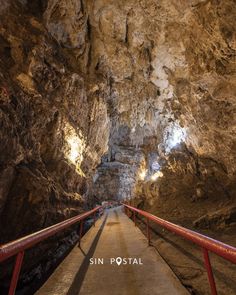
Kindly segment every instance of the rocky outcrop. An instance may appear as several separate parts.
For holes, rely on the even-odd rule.
[[[224,226],[233,225],[231,226],[235,225],[236,219],[236,207],[227,207],[222,209],[221,209],[213,213],[207,214],[194,221],[194,225],[199,228],[211,228],[215,229],[215,228],[219,229],[223,229],[226,227]]]
[[[133,203],[154,213],[180,223],[193,222],[201,217],[205,220],[219,209],[235,206],[236,155],[235,142],[236,129],[235,114],[236,103],[235,92],[235,4],[233,0],[217,1],[200,0],[122,1],[111,0],[107,1],[50,0],[32,1],[25,0],[11,1],[0,1],[0,116],[1,128],[0,163],[1,175],[0,201],[1,243],[16,238],[81,212],[86,204],[92,205],[105,199],[132,199]]]
[[[51,195],[60,208],[55,210],[55,215],[68,216],[68,201],[81,207],[81,196],[87,196],[92,199],[137,197],[145,200],[146,205],[153,208],[170,199],[170,207],[162,212],[184,211],[179,215],[189,214],[189,206],[197,208],[195,219],[208,212],[211,205],[215,211],[224,203],[230,204],[235,202],[235,161],[234,140],[235,128],[234,115],[235,101],[233,67],[235,46],[233,29],[234,19],[233,2],[183,1],[178,4],[174,1],[138,1],[127,1],[122,4],[116,1],[103,2],[63,1],[49,0],[34,5],[24,1],[13,3],[9,2],[2,6],[1,49],[2,61],[1,91],[3,132],[2,188],[1,209],[11,208],[10,202],[16,202],[12,183],[17,183],[17,177],[31,183],[45,181],[48,192],[43,191],[42,196]],[[35,189],[24,186],[27,201],[30,205],[30,192]],[[95,173],[95,169],[107,149],[109,138],[109,150]],[[37,197],[37,209],[44,197]],[[22,30],[16,30],[16,20],[20,23]],[[19,20],[17,14],[19,10],[25,17]],[[61,205],[61,194],[65,196],[65,205]],[[182,201],[187,206],[183,211]],[[72,205],[71,212],[78,206]],[[46,224],[44,219],[38,225]],[[103,196],[108,191],[110,196]]]
[[[107,157],[108,161],[101,164],[95,183],[95,190],[104,197],[104,192],[112,190],[114,196],[121,198],[136,198],[135,203],[153,212],[169,218],[186,219],[192,221],[209,212],[213,212],[224,206],[235,204],[235,151],[234,147],[235,125],[234,119],[235,109],[235,79],[234,75],[235,41],[234,27],[235,11],[233,1],[157,1],[144,1],[107,2],[101,1],[95,3],[88,1],[89,20],[91,25],[93,45],[91,50],[93,58],[91,66],[96,69],[98,75],[102,75],[109,79],[111,88],[109,102],[112,109],[111,117],[112,126]],[[118,165],[127,168],[118,170]],[[114,165],[117,169],[114,173]]]
[[[10,3],[2,10],[0,35],[1,41],[1,71],[0,76],[1,96],[1,184],[0,211],[6,224],[13,214],[17,221],[27,207],[33,212],[35,207],[35,222],[28,223],[29,216],[22,220],[22,229],[16,228],[6,232],[11,232],[11,237],[6,237],[6,240],[30,231],[36,227],[40,228],[58,220],[79,212],[83,202],[83,197],[86,192],[86,182],[91,176],[93,170],[106,150],[109,132],[109,122],[105,97],[105,90],[98,86],[95,81],[85,77],[76,65],[76,54],[81,55],[85,54],[81,48],[89,47],[87,17],[78,1],[71,2],[71,6],[67,6],[65,2],[50,1],[44,5],[45,11],[40,14],[39,6],[35,7],[23,1],[18,3]],[[75,15],[82,14],[79,19],[74,16],[77,27],[68,20],[72,17],[70,13]],[[78,29],[83,37],[75,41]],[[80,63],[86,66],[86,62],[81,58]],[[23,14],[22,18],[18,16],[19,12]],[[72,52],[66,51],[68,47]]]
[[[95,78],[85,76],[81,68],[87,69],[88,59],[86,48],[90,48],[88,33],[87,16],[82,7],[77,1],[71,1],[68,7],[67,2],[51,1],[39,1],[34,5],[28,1],[6,1],[0,8],[0,118],[1,125],[0,134],[1,143],[0,148],[0,202],[1,244],[38,230],[82,212],[87,205],[86,198],[89,182],[101,157],[107,149],[109,130],[109,120],[105,96],[107,91],[105,86],[98,86]],[[36,250],[35,259],[26,258],[27,269],[31,268],[46,256],[48,260],[52,259],[46,250],[50,247],[52,256],[57,252],[58,243],[49,243]],[[74,15],[74,23],[70,22]]]

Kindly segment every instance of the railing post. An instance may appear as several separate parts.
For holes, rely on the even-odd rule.
[[[150,228],[149,225],[149,220],[146,216],[146,229],[147,233],[148,245],[151,245]]]
[[[95,226],[96,218],[96,212],[94,212],[93,217],[93,226]]]
[[[79,236],[79,247],[81,242],[83,230],[83,218],[80,222]]]
[[[133,221],[136,227],[136,213],[137,212],[133,211]]]
[[[202,248],[204,259],[205,265],[207,272],[209,284],[210,284],[211,292],[212,295],[217,295],[216,285],[215,282],[213,273],[210,261],[209,256],[208,250],[204,248]]]
[[[13,274],[12,276],[9,290],[8,295],[14,295],[16,289],[19,276],[22,264],[24,256],[24,251],[20,252],[17,255],[14,267]]]
[[[99,211],[99,220],[101,218],[104,212],[104,209],[102,207],[102,212]]]

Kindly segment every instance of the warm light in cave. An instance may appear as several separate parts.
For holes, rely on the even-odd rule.
[[[74,164],[78,160],[79,154],[79,142],[76,137],[69,137],[67,140],[67,141],[70,146],[70,151],[68,155],[68,157]],[[81,161],[83,157],[82,156],[81,154]]]
[[[142,170],[139,174],[140,179],[143,180],[145,179],[147,172],[147,170]]]
[[[151,180],[154,181],[158,179],[159,177],[163,177],[163,173],[160,171],[159,171],[155,173],[151,176]]]
[[[77,171],[79,174],[83,175],[83,173],[80,168],[80,166],[83,160],[83,153],[85,149],[86,145],[85,139],[80,131],[74,129],[71,125],[67,123],[65,127],[65,137],[66,145],[64,151],[66,158],[75,165],[76,165]]]

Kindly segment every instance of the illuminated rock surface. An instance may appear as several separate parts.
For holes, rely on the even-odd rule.
[[[134,198],[133,203],[163,217],[203,228],[208,227],[219,229],[231,227],[235,224],[236,184],[236,139],[235,18],[235,1],[168,0],[84,1],[73,0],[7,1],[0,0],[0,118],[1,122],[0,139],[0,181],[1,185],[0,198],[1,243],[5,242],[47,226],[81,212],[88,202],[91,206],[104,199],[121,199]]]
[[[136,204],[169,218],[188,218],[192,221],[207,213],[216,211],[224,206],[231,207],[235,202],[235,170],[236,152],[234,139],[236,130],[235,113],[235,33],[233,29],[235,22],[235,6],[233,1],[149,1],[111,1],[107,2],[101,1],[88,5],[91,27],[93,65],[96,69],[98,75],[109,77],[111,88],[109,100],[113,111],[111,115],[112,126],[110,137],[108,154],[99,168],[94,187],[94,195],[112,197],[105,191],[112,192],[113,197],[126,198],[136,197]],[[231,223],[236,222],[233,217]]]

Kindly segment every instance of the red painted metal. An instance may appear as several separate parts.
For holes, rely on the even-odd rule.
[[[133,221],[136,227],[136,212],[133,212]]]
[[[191,230],[187,229],[183,227],[167,221],[163,219],[157,217],[147,212],[125,204],[122,204],[131,210],[136,212],[154,222],[158,224],[168,230],[200,246],[201,247],[206,249],[234,263],[236,263],[236,248],[227,244],[221,242]]]
[[[210,261],[208,250],[204,248],[202,248],[204,258],[205,266],[207,271],[209,284],[210,284],[211,292],[212,295],[217,295],[216,285],[215,282],[213,273]]]
[[[96,220],[96,213],[94,213],[93,216],[93,226],[95,226]]]
[[[71,218],[64,221],[51,226],[29,235],[1,246],[0,247],[0,262],[1,262],[17,254],[17,256],[9,291],[8,295],[14,295],[22,263],[25,250],[30,248],[42,241],[50,237],[76,223],[80,221],[81,222],[80,229],[80,239],[81,241],[82,234],[83,220],[93,214],[95,219],[96,212],[103,206],[99,206],[87,212]]]
[[[51,226],[34,233],[14,241],[8,243],[4,245],[0,246],[0,262],[1,262],[14,255],[29,248],[51,236],[52,236],[66,228],[86,218],[91,215],[95,212],[98,211],[101,206],[99,206],[87,212],[71,218],[64,221]]]
[[[146,216],[146,227],[147,233],[148,245],[151,245],[151,241],[150,230],[149,224],[149,220]]]
[[[211,289],[211,295],[217,295],[217,291],[208,253],[208,250],[236,264],[236,248],[201,234],[185,228],[157,217],[147,212],[123,203],[124,206],[130,210],[138,213],[146,218],[147,226],[147,237],[150,244],[150,232],[148,223],[150,220],[154,222],[168,230],[196,244],[200,246],[203,250],[205,265],[207,270],[208,278]]]
[[[24,256],[24,251],[20,252],[17,255],[15,264],[11,281],[9,290],[8,295],[14,295],[18,280],[21,269],[22,264]]]
[[[82,238],[83,228],[83,220],[81,220],[80,223],[79,236],[79,246]]]

